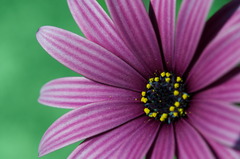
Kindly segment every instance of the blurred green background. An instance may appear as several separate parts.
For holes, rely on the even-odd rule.
[[[69,110],[66,110],[43,106],[37,102],[39,91],[42,85],[51,80],[62,77],[73,76],[79,76],[77,74],[62,65],[49,56],[41,47],[38,43],[35,37],[35,33],[40,26],[48,25],[55,26],[71,31],[78,34],[82,35],[74,21],[69,11],[66,0],[10,0],[1,0],[0,7],[0,83],[0,159],[33,159],[38,158],[38,145],[42,136],[47,128],[59,117]],[[42,157],[42,159],[65,159],[78,144],[77,143]],[[210,14],[211,15],[229,0],[216,0]],[[103,0],[99,1],[106,10],[106,6]],[[144,0],[145,4],[150,0]]]

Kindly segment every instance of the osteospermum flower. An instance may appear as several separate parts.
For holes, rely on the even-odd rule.
[[[68,0],[69,6],[73,16],[86,38],[80,36],[58,28],[47,26],[40,28],[37,34],[38,41],[49,54],[66,66],[85,77],[72,77],[57,79],[46,84],[41,91],[40,102],[47,105],[61,108],[74,109],[58,119],[46,132],[41,141],[39,151],[41,156],[81,140],[86,139],[72,153],[69,157],[70,159],[81,158],[118,158],[137,159],[145,157],[153,158],[171,159],[175,156],[181,159],[195,158],[210,159],[216,158],[227,159],[239,159],[240,119],[240,109],[233,105],[240,100],[240,74],[237,65],[240,60],[240,15],[239,0],[232,1],[224,7],[205,23],[207,15],[213,0],[201,0],[183,1],[181,5],[177,20],[175,20],[176,0],[151,0],[149,14],[148,14],[141,0],[106,0],[111,17],[108,16],[95,0]]]

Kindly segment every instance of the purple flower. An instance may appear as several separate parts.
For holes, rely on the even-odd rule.
[[[108,16],[95,0],[68,0],[69,6],[73,16],[86,38],[80,36],[58,28],[47,26],[40,28],[37,34],[38,41],[49,54],[66,66],[85,77],[72,77],[57,79],[46,84],[41,90],[40,103],[60,108],[73,109],[53,123],[44,135],[41,141],[39,150],[40,156],[44,155],[61,148],[84,139],[86,140],[76,148],[69,157],[70,159],[81,158],[134,158],[139,159],[145,157],[154,159],[156,158],[171,159],[175,156],[180,159],[191,159],[195,158],[208,159],[218,158],[225,159],[240,159],[239,147],[240,143],[240,109],[233,104],[240,100],[240,74],[237,65],[240,60],[240,17],[239,0],[232,1],[221,9],[205,23],[210,8],[213,0],[201,0],[183,1],[176,22],[176,0],[151,0],[149,14],[147,12],[141,0],[106,0],[111,17]]]

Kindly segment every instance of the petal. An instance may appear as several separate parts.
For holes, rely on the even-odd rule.
[[[191,159],[195,158],[200,159],[213,159],[215,158],[209,148],[206,143],[197,131],[185,121],[183,120],[176,124],[175,134],[176,134],[178,153],[178,159]]]
[[[109,157],[109,155],[118,149],[123,143],[131,141],[130,135],[134,132],[140,127],[148,120],[148,117],[144,116],[137,119],[135,119],[111,131],[85,141],[76,148],[69,157],[69,159],[74,159],[83,158],[87,159],[88,158],[94,159],[92,158],[105,158]]]
[[[174,159],[175,147],[174,130],[172,125],[168,125],[164,124],[163,125],[160,129],[155,145],[154,145],[152,153],[150,155],[151,157],[149,158],[154,159],[159,159],[160,155],[162,159]]]
[[[197,47],[197,45],[201,36],[207,16],[213,0],[193,0],[189,1],[183,1],[179,12],[177,24],[176,29],[176,39],[175,58],[174,56],[175,62],[175,72],[180,75],[182,75],[191,61]]]
[[[193,92],[203,88],[207,86],[212,83],[232,69],[239,63],[240,59],[240,25],[235,25],[237,26],[232,27],[220,35],[215,38],[208,46],[204,51],[201,56],[197,62],[193,67],[187,79],[188,88],[189,92]]]
[[[141,0],[120,0],[122,1],[114,0],[106,0],[110,13],[118,31],[119,31],[120,35],[125,43],[136,56],[142,60],[140,61],[145,61],[145,67],[150,69],[152,72],[152,74],[158,71],[162,71],[163,70],[160,50],[159,49],[158,42],[152,25],[149,17],[143,4]]]
[[[117,33],[117,32],[113,23],[109,16],[108,16],[96,0],[68,0],[68,3],[72,14],[79,27],[86,37],[88,39],[103,47],[122,59],[132,66],[136,69],[143,74],[147,75],[146,70],[147,70],[137,58],[133,54],[127,47]]]
[[[209,89],[207,89],[201,92],[196,94],[194,97],[194,99],[197,99],[202,100],[206,99],[206,97],[210,99],[214,99],[216,100],[228,102],[233,103],[239,103],[240,101],[240,74],[238,74],[233,77],[225,82],[215,87],[213,87]]]
[[[104,101],[83,106],[77,109],[71,111],[63,116],[53,123],[50,127],[46,132],[43,137],[40,144],[39,151],[40,156],[42,156],[56,150],[89,137],[93,136],[113,128],[130,120],[144,113],[141,108],[141,104],[127,101]]]
[[[119,87],[126,88],[134,90],[142,90],[145,83],[145,79],[131,67],[119,58],[114,55],[100,46],[94,43],[74,34],[64,30],[48,26],[40,28],[37,34],[37,38],[39,42],[42,46],[49,54],[62,63],[68,67],[76,72],[81,74],[86,77],[99,82]]]
[[[151,0],[150,3],[152,4],[150,4],[153,9],[155,16],[156,19],[158,24],[159,32],[161,39],[165,61],[167,67],[169,71],[173,71],[173,56],[174,48],[175,20],[176,0]]]
[[[51,106],[63,108],[67,108],[74,109],[87,104],[103,101],[112,100],[121,100],[132,101],[136,100],[140,96],[139,93],[131,91],[124,89],[113,87],[101,84],[87,79],[83,77],[69,77],[65,78],[62,78],[51,81],[43,86],[39,100],[40,103]]]
[[[151,146],[154,141],[156,135],[158,131],[160,124],[158,121],[148,119],[148,120],[145,121],[139,129],[130,135],[131,137],[129,141],[122,144],[117,151],[115,151],[112,155],[111,153],[111,158],[114,158],[119,159],[117,158],[126,159],[130,159],[134,158],[139,159],[143,158],[147,153]]]
[[[193,100],[191,103],[191,107],[189,108],[188,119],[191,124],[199,130],[202,134],[223,144],[233,147],[237,147],[239,146],[237,142],[239,141],[240,137],[240,126],[239,128],[240,122],[240,109],[228,103],[221,101],[207,100],[209,101],[197,100]]]

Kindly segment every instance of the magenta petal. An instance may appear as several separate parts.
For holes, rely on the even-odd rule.
[[[215,159],[215,158],[209,148],[206,143],[197,131],[185,121],[183,119],[182,121],[178,122],[175,127],[176,127],[175,132],[177,140],[178,155],[177,158],[180,159],[193,159],[197,158],[198,159]]]
[[[210,138],[229,146],[234,147],[238,147],[237,142],[239,142],[240,136],[240,117],[239,119],[240,113],[240,109],[226,102],[220,101],[216,101],[212,100],[210,101],[196,100],[192,99],[191,106],[189,110],[188,117],[189,122],[195,127],[203,134],[209,137]]]
[[[86,77],[99,82],[119,87],[135,90],[142,91],[145,84],[145,80],[138,72],[123,61],[119,58],[114,55],[100,46],[77,35],[61,29],[49,26],[41,27],[37,34],[37,38],[39,42],[42,46],[49,54],[62,63],[76,72],[81,74]]]
[[[139,96],[139,93],[119,88],[109,86],[94,82],[83,77],[70,77],[66,78],[62,78],[54,80],[45,84],[41,90],[41,94],[39,100],[40,103],[51,106],[63,108],[67,108],[74,109],[87,104],[103,101],[112,100],[121,100],[132,101],[136,100]]]
[[[125,61],[130,65],[132,66],[144,75],[146,76],[147,75],[146,71],[147,69],[143,67],[142,63],[133,54],[127,47],[119,36],[111,19],[110,18],[101,7],[96,0],[68,0],[68,3],[72,14],[79,27],[86,37],[88,39],[98,44],[116,55]]]
[[[194,97],[194,99],[197,99],[202,100],[206,99],[206,97],[210,99],[214,99],[216,100],[228,102],[235,103],[240,102],[240,75],[236,75],[236,76],[217,86],[209,89],[207,89],[201,92],[196,94]]]
[[[153,142],[158,131],[160,125],[158,121],[148,119],[148,120],[145,121],[140,128],[138,128],[135,132],[131,133],[129,137],[130,137],[128,141],[123,143],[116,152],[112,153],[110,158],[123,159],[131,159],[135,158],[138,159],[142,159],[147,153],[153,143]]]
[[[193,67],[187,79],[188,86],[189,92],[193,92],[203,88],[207,86],[212,83],[232,69],[239,63],[240,59],[240,44],[239,46],[240,40],[240,25],[235,25],[237,26],[232,27],[221,34],[214,39],[208,46],[204,51],[201,56],[197,62]]]
[[[201,34],[203,30],[206,19],[213,0],[192,0],[190,1],[183,1],[179,12],[176,30],[176,39],[175,58],[174,56],[175,62],[175,70],[177,74],[182,75],[190,63],[198,44]]]
[[[68,158],[71,159],[76,159],[81,158],[85,159],[92,158],[108,158],[110,154],[118,150],[118,149],[123,143],[131,141],[131,134],[135,132],[138,128],[142,126],[144,122],[148,121],[148,117],[144,116],[129,122],[121,126],[120,127],[98,136],[91,139],[85,141],[76,148]]]
[[[42,156],[56,150],[89,137],[93,136],[113,128],[138,116],[142,114],[143,112],[140,104],[132,102],[126,101],[122,101],[108,101],[95,103],[83,106],[77,109],[71,111],[60,118],[51,125],[44,135],[41,141],[39,148],[39,155]]]
[[[173,159],[175,151],[175,145],[174,130],[172,125],[169,125],[163,124],[161,128],[160,129],[158,136],[156,140],[156,142],[153,148],[153,150],[150,158],[153,159],[159,159],[160,156],[163,159]]]
[[[172,71],[173,63],[174,42],[175,30],[175,24],[176,0],[151,0],[151,5],[154,11],[156,19],[157,19],[158,26],[161,39],[162,46],[166,64],[168,70]]]
[[[150,69],[152,72],[152,74],[157,71],[161,71],[163,70],[160,50],[159,49],[158,42],[153,28],[149,17],[143,4],[141,0],[120,0],[122,1],[114,0],[106,0],[109,10],[116,27],[125,43],[135,55],[137,57],[143,61],[145,61],[145,67]]]

